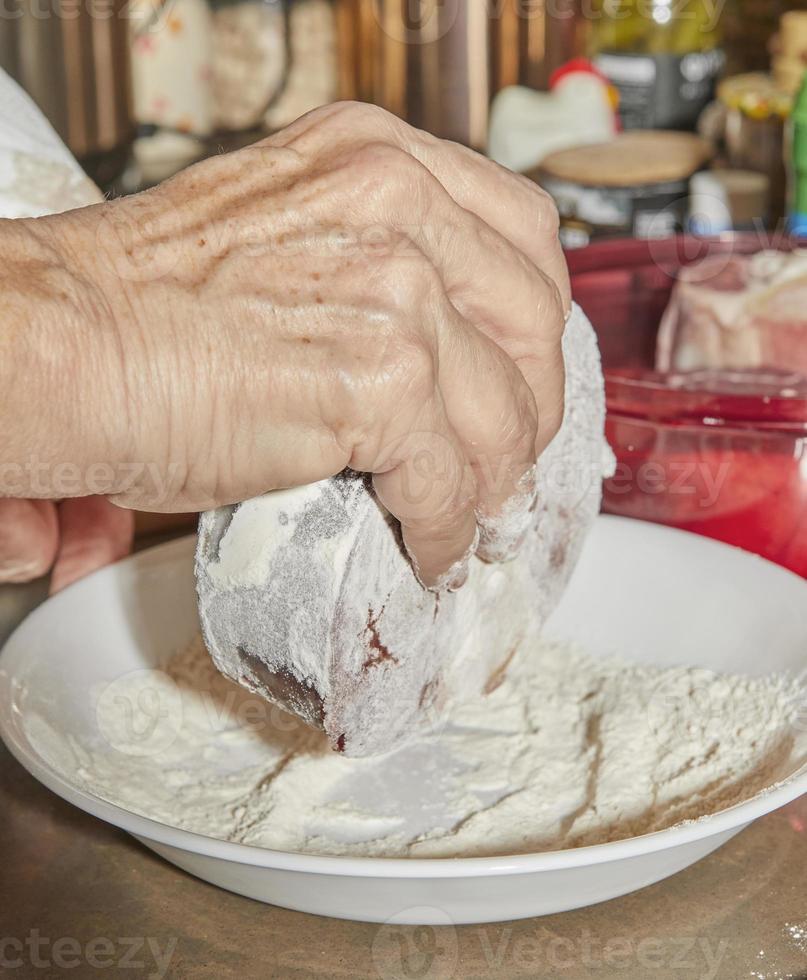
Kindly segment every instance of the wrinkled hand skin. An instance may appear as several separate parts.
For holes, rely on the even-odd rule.
[[[26,421],[0,461],[19,458],[32,449],[45,460],[109,461],[115,471],[106,485],[77,491],[102,493],[120,507],[164,511],[200,510],[327,477],[349,466],[372,475],[379,499],[398,518],[417,574],[429,587],[461,586],[472,549],[486,558],[486,529],[518,491],[530,503],[530,471],[562,421],[564,376],[560,342],[570,297],[554,206],[536,185],[455,144],[439,141],[373,106],[337,104],[315,111],[255,146],[199,163],[148,192],[57,216],[15,223],[16,251],[27,249],[14,274],[20,295],[11,303],[10,349],[22,346],[4,412],[27,400]],[[15,421],[3,412],[6,432]],[[33,396],[46,407],[31,409]]]

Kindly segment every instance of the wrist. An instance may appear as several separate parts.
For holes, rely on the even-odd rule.
[[[125,445],[124,434],[111,424],[115,419],[114,391],[119,370],[116,366],[106,298],[79,257],[92,252],[91,242],[86,241],[85,212],[75,212],[70,215],[0,222],[0,291],[3,313],[0,322],[3,371],[0,416],[6,438],[0,452],[7,484],[11,479],[16,486],[0,486],[0,494],[44,498],[75,496],[114,490],[114,468]],[[88,475],[93,472],[99,487],[88,487]]]

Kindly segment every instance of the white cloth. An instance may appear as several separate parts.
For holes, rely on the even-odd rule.
[[[0,69],[0,218],[35,217],[96,203],[102,199],[101,192],[87,176],[34,102],[7,73]]]

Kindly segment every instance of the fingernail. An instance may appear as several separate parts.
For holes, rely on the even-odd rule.
[[[451,582],[446,585],[446,590],[451,593],[459,591],[467,582],[469,575],[469,563],[466,562],[464,568],[457,573]]]
[[[495,515],[478,514],[477,518],[481,533],[481,540],[478,552],[480,558],[489,562],[504,562],[510,560],[516,556],[533,527],[534,519],[534,507],[537,495],[536,468],[532,466],[518,482],[515,494],[504,505],[499,513]]]
[[[437,593],[446,591],[455,592],[462,588],[468,579],[471,559],[476,553],[480,543],[480,529],[477,524],[472,542],[462,557],[451,565],[447,571],[440,576],[430,590]]]
[[[485,538],[480,545],[479,552],[479,557],[487,563],[503,563],[511,560],[518,555],[532,530],[531,525],[524,528],[519,532],[505,535],[500,531],[489,538]]]
[[[35,561],[20,562],[9,561],[0,563],[0,583],[11,583],[16,584],[29,581],[42,576],[44,573],[39,562]]]
[[[466,583],[469,573],[469,558],[463,558],[453,564],[445,573],[438,577],[434,584],[427,587],[429,591],[438,594],[444,592],[456,592]]]

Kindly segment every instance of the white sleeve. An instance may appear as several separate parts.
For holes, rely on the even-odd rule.
[[[86,175],[34,102],[4,71],[0,68],[0,218],[32,217],[69,210],[103,200],[100,191]]]

